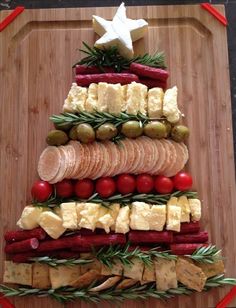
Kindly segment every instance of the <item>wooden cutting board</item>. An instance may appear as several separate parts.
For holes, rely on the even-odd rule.
[[[198,5],[185,6],[168,6],[128,7],[127,11],[129,18],[145,18],[149,24],[148,34],[135,45],[136,52],[146,52],[165,51],[168,67],[171,73],[169,81],[170,86],[177,84],[179,91],[179,104],[186,117],[186,124],[190,127],[191,133],[189,141],[190,159],[188,167],[193,176],[194,185],[203,201],[203,213],[202,226],[211,233],[211,242],[222,248],[226,258],[225,263],[228,276],[236,277],[236,225],[234,221],[236,214],[236,199],[231,114],[226,28]],[[0,91],[1,95],[0,132],[0,244],[2,253],[0,258],[1,278],[4,257],[3,248],[3,233],[8,229],[14,228],[23,208],[30,200],[30,188],[37,175],[36,169],[39,156],[45,145],[45,137],[52,126],[48,119],[49,115],[60,112],[72,81],[71,65],[81,57],[78,49],[82,47],[82,40],[92,45],[96,38],[91,23],[92,13],[111,20],[116,8],[78,8],[76,9],[58,9],[26,10],[0,34]],[[205,293],[197,294],[190,297],[181,297],[168,301],[168,307],[213,307],[229,291],[228,287]],[[50,308],[62,306],[49,299],[19,298],[13,300],[17,308],[29,307],[33,308],[46,306]],[[126,302],[123,307],[167,307],[156,299],[144,302]],[[66,307],[93,307],[78,302]],[[1,21],[9,12],[3,10],[0,14]],[[223,14],[224,6],[216,6]],[[103,307],[110,307],[106,303]]]

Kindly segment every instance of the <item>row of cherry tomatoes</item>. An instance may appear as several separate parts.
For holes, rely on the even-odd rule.
[[[54,189],[58,198],[68,198],[75,196],[82,199],[86,199],[92,196],[92,194],[96,192],[103,198],[107,198],[113,195],[117,192],[123,195],[136,192],[142,194],[156,192],[160,194],[166,194],[171,193],[175,190],[183,191],[188,190],[192,187],[192,178],[190,174],[182,171],[171,178],[166,177],[161,175],[154,177],[148,174],[141,174],[137,176],[129,174],[122,174],[114,178],[110,177],[103,177],[95,181],[88,179],[73,181],[75,180],[64,180],[55,184],[54,186],[44,181],[38,181],[34,183],[31,190],[32,198],[40,202],[44,202],[48,200],[53,193]]]

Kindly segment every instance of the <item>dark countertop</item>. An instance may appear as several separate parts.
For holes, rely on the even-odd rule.
[[[229,59],[231,86],[232,114],[234,137],[234,142],[235,162],[236,160],[236,1],[234,0],[222,1],[218,0],[212,1],[189,1],[171,0],[167,1],[159,0],[125,0],[125,3],[127,6],[132,5],[151,5],[190,4],[195,4],[205,2],[209,2],[213,4],[224,4],[226,9],[226,16],[228,20],[228,25],[227,29],[228,37]],[[115,6],[119,6],[122,0],[86,0],[88,1],[80,0],[0,0],[0,10],[7,9],[12,9],[16,7],[21,5],[31,9],[34,8],[50,8],[73,7],[78,7]]]

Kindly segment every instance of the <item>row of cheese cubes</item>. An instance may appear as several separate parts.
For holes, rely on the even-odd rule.
[[[150,118],[159,118],[164,115],[172,123],[176,123],[180,118],[180,112],[177,103],[177,88],[176,86],[163,92],[162,88],[153,88],[149,90],[145,85],[139,83],[133,82],[127,85],[121,86],[121,84],[110,84],[103,82],[97,84],[93,83],[88,88],[77,86],[76,83],[73,83],[63,107],[63,112],[78,112],[83,111],[92,112],[96,110],[100,112],[108,112],[114,114],[118,114],[122,112],[126,112],[130,114],[136,114],[139,112],[146,115],[147,113]]]
[[[110,276],[114,275],[120,277],[120,279],[115,280],[114,284],[123,279],[128,278],[133,280],[135,285],[139,280],[141,284],[152,282],[156,282],[156,288],[161,291],[165,291],[171,288],[176,288],[179,281],[191,289],[198,291],[202,291],[207,278],[224,273],[224,265],[222,260],[216,262],[212,264],[195,264],[190,260],[181,257],[176,260],[168,260],[161,258],[156,258],[151,266],[145,266],[143,262],[136,258],[132,258],[132,266],[125,266],[120,261],[116,261],[111,269],[104,265],[97,260],[86,265],[77,265],[70,267],[61,265],[56,268],[43,264],[36,263],[32,264],[20,264],[5,260],[4,283],[15,283],[32,286],[34,288],[47,289],[51,288],[54,289],[66,286],[71,286],[79,288],[86,287],[96,280],[99,281],[99,277]],[[104,290],[103,280],[93,291],[99,291]],[[81,258],[92,258],[92,256],[84,256],[85,254],[81,254]],[[108,288],[113,285],[105,284]]]
[[[166,225],[166,230],[180,231],[181,222],[199,221],[201,216],[201,203],[199,199],[188,199],[184,196],[178,198],[174,197],[170,199],[166,205],[152,205],[142,202],[134,202],[129,206],[120,207],[119,203],[113,204],[108,208],[104,207],[100,204],[90,203],[77,203],[73,202],[67,203],[62,203],[59,208],[55,209],[54,212],[37,207],[28,206],[23,210],[22,215],[17,225],[24,229],[32,229],[40,225],[52,238],[57,239],[68,229],[74,230],[84,228],[94,231],[96,227],[103,229],[108,233],[113,230],[117,233],[127,233],[130,229],[135,230],[147,230],[162,231]]]

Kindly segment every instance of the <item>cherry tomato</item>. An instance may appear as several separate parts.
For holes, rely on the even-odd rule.
[[[155,189],[158,193],[165,194],[171,193],[173,191],[174,185],[172,179],[169,178],[165,176],[160,175],[156,177],[154,185],[155,187]]]
[[[59,197],[64,198],[68,198],[72,196],[74,192],[74,186],[71,180],[66,179],[62,181],[55,184],[56,191],[56,195]]]
[[[152,176],[147,174],[142,174],[137,176],[136,181],[137,191],[140,193],[149,193],[153,190],[154,186],[154,180]]]
[[[47,201],[53,192],[53,186],[47,182],[46,181],[38,180],[33,185],[31,189],[31,194],[33,199],[39,201],[37,202],[42,202]]]
[[[173,180],[174,186],[177,190],[184,191],[185,191],[191,188],[192,186],[192,178],[190,174],[186,172],[182,171],[178,173],[173,177]]]
[[[78,180],[75,185],[75,188],[74,188],[76,196],[83,199],[87,199],[87,198],[91,197],[94,191],[94,184],[92,180],[90,179],[81,179],[83,180]]]
[[[99,195],[103,198],[107,198],[111,196],[115,193],[116,189],[116,184],[113,178],[109,177],[104,177],[99,179],[98,179],[96,183],[96,190]]]
[[[136,188],[136,184],[135,177],[129,174],[122,174],[117,177],[116,186],[117,184],[117,190],[122,194],[127,194],[132,193],[134,192]]]

